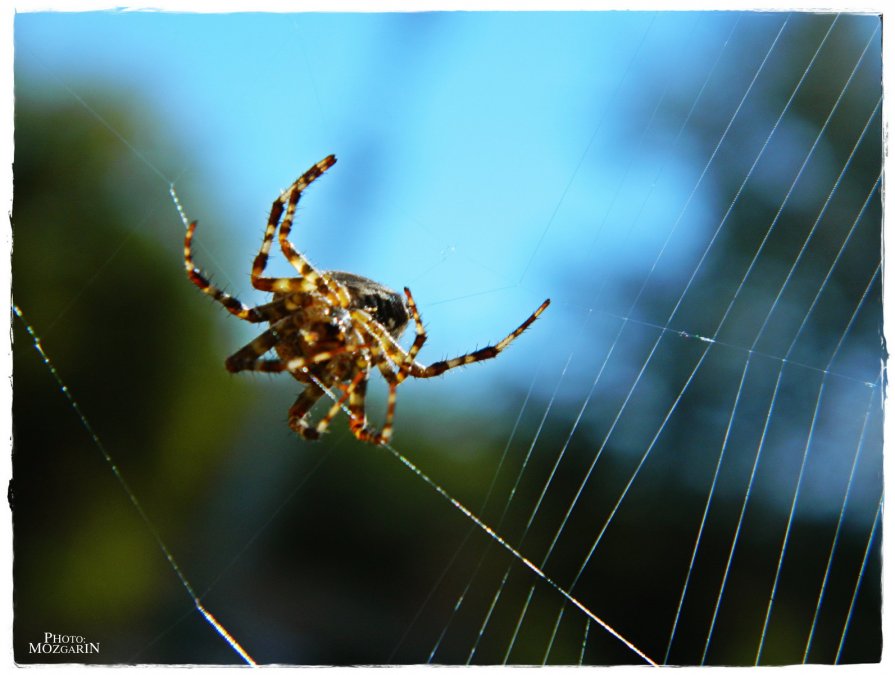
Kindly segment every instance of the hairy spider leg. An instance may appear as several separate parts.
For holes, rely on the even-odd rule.
[[[284,254],[299,273],[299,277],[278,278],[261,276],[266,267],[273,238],[278,226],[285,227],[289,233],[296,207],[302,191],[312,182],[336,162],[335,157],[331,155],[313,166],[295,181],[290,188],[273,202],[260,249],[253,263],[251,275],[251,284],[257,289],[268,292],[285,293],[320,293],[331,303],[337,305],[341,304],[340,295],[347,299],[347,291],[341,288],[340,293],[333,293],[323,276],[300,254],[287,242],[283,246],[284,236],[280,234],[280,241]],[[283,218],[284,208],[287,214]],[[288,194],[288,207],[286,200]]]
[[[198,222],[194,221],[188,225],[184,245],[184,261],[187,274],[190,281],[198,287],[201,291],[221,304],[232,314],[244,320],[254,323],[262,322],[271,320],[271,314],[258,308],[249,307],[233,296],[213,285],[194,264],[192,254],[192,241]]]
[[[224,365],[230,373],[237,373],[243,370],[256,370],[255,364],[276,345],[280,338],[277,334],[277,330],[289,322],[289,317],[280,320],[246,345],[226,358]]]
[[[361,369],[348,386],[344,387],[344,393],[331,407],[325,416],[312,428],[305,419],[315,404],[324,395],[324,390],[316,384],[309,385],[299,396],[289,411],[289,427],[307,440],[317,440],[325,431],[344,403],[353,393],[355,389],[364,379],[367,370]]]
[[[299,194],[336,161],[334,156],[330,155],[303,174],[285,191],[275,199],[272,205],[261,247],[253,263],[251,277],[253,281],[259,278],[266,267],[273,238],[282,216],[286,205],[285,196],[294,192]]]
[[[426,341],[427,335],[409,289],[404,289],[408,295],[408,302],[416,327],[417,335],[409,351],[405,351],[388,333],[375,322],[367,322],[366,324],[372,335],[376,338],[398,370],[395,375],[399,384],[409,377],[425,378],[437,376],[450,369],[495,357],[532,324],[550,304],[549,298],[514,331],[495,345],[483,348],[467,354],[444,361],[437,362],[429,366],[424,366],[415,361],[411,354],[415,355]]]
[[[280,224],[278,238],[283,254],[304,280],[314,285],[318,293],[328,298],[338,305],[347,308],[350,304],[350,298],[347,289],[340,283],[333,279],[326,280],[313,266],[294,246],[288,239],[292,226],[298,202],[303,191],[308,185],[319,177],[337,161],[334,155],[329,155],[308,170],[290,189],[288,204],[285,215]]]
[[[388,394],[386,416],[381,431],[373,436],[371,441],[377,444],[386,444],[390,442],[393,431],[393,422],[395,413],[397,394],[397,388],[401,381],[393,370],[389,367],[387,362],[384,358],[380,358],[376,362],[380,372],[388,384]]]
[[[339,387],[344,391],[342,395],[330,408],[325,416],[319,420],[315,428],[316,438],[323,433],[342,408],[346,400],[351,399],[349,421],[352,432],[360,439],[358,429],[363,429],[365,425],[365,414],[363,408],[364,396],[369,365],[365,360],[360,360],[358,371],[352,380],[348,385]],[[355,401],[358,396],[360,401],[359,410],[352,410],[355,406]],[[356,418],[360,421],[355,424]]]
[[[418,309],[409,288],[405,286],[404,290],[409,308],[415,324],[416,336],[412,345],[407,353],[407,357],[412,362],[426,341],[427,337]]]
[[[410,361],[406,368],[402,366],[397,376],[400,382],[408,376],[419,378],[428,378],[437,376],[448,370],[480,361],[487,360],[495,357],[530,326],[550,304],[551,300],[547,299],[517,328],[498,343],[451,359],[437,362],[428,366],[424,366],[415,361]]]
[[[249,371],[276,373],[287,371],[295,373],[309,366],[331,360],[335,356],[345,353],[353,353],[368,348],[367,344],[342,345],[314,354],[309,357],[297,357],[286,360],[275,358],[264,359],[260,358],[237,362],[235,359],[232,365],[239,368],[230,372]],[[273,346],[277,340],[273,329],[270,329],[241,349],[228,359],[228,370],[231,362],[237,355],[245,356],[263,347],[265,343],[269,338],[268,334],[274,334]],[[253,346],[255,342],[259,343],[257,347]]]
[[[359,372],[355,378],[346,390],[346,395],[350,392],[349,410],[350,414],[349,427],[358,440],[379,445],[388,443],[391,439],[396,405],[397,387],[400,383],[388,360],[376,343],[378,337],[370,330],[368,336],[372,341],[369,348],[372,358],[372,362],[376,364],[387,383],[389,388],[385,420],[381,431],[377,432],[367,425],[365,406],[365,400],[366,390],[369,374],[370,363],[364,360],[359,361]],[[330,412],[333,416],[337,413],[337,406],[333,406]]]
[[[294,403],[290,408],[288,412],[288,422],[291,429],[296,433],[308,440],[315,440],[319,438],[319,434],[318,430],[310,426],[305,420],[305,418],[316,403],[323,395],[325,391],[315,384],[311,383],[301,392]]]

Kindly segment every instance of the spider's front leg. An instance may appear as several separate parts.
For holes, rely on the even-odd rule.
[[[409,288],[405,286],[404,290],[407,300],[408,306],[415,324],[416,336],[407,355],[412,363],[427,339],[427,335],[422,322],[418,309]],[[401,363],[401,370],[403,373],[405,364]]]
[[[292,226],[298,202],[304,189],[318,178],[336,162],[335,155],[329,155],[312,167],[299,178],[288,191],[289,197],[285,214],[279,228],[278,238],[282,253],[306,283],[314,288],[316,292],[326,297],[334,304],[344,307],[350,306],[350,297],[346,289],[342,285],[318,272],[308,260],[293,245],[288,239]],[[274,205],[282,202],[282,196]]]
[[[193,221],[188,225],[184,243],[184,264],[189,279],[204,293],[223,305],[230,313],[244,320],[255,323],[271,320],[269,313],[247,306],[236,298],[213,285],[194,264],[192,254],[192,242],[195,230],[197,226],[197,221]]]
[[[257,289],[267,292],[285,293],[316,292],[327,298],[331,303],[345,307],[349,304],[347,291],[335,282],[329,281],[311,265],[309,261],[293,247],[287,238],[291,228],[298,201],[304,189],[320,176],[337,161],[334,155],[329,155],[308,170],[284,193],[273,202],[261,247],[254,261],[251,276],[251,284]],[[280,227],[279,240],[283,253],[299,274],[299,277],[289,278],[261,277],[268,263],[270,248],[278,226]]]

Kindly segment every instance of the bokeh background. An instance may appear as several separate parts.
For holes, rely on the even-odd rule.
[[[100,450],[104,447],[203,603],[258,662],[309,664],[460,663],[640,664],[643,660],[536,576],[389,452],[356,442],[341,417],[320,444],[291,436],[285,418],[299,386],[288,378],[224,372],[223,359],[258,333],[197,292],[182,272],[183,224],[168,189],[172,184],[188,217],[200,220],[195,257],[217,282],[249,303],[265,301],[247,282],[271,201],[303,171],[330,152],[340,161],[303,199],[293,239],[318,267],[359,273],[396,288],[411,286],[430,334],[420,360],[429,362],[499,340],[548,296],[554,304],[533,327],[495,361],[400,386],[394,447],[652,660],[677,664],[875,662],[881,651],[880,541],[881,467],[881,23],[876,16],[793,13],[642,13],[186,14],[106,13],[16,15],[13,298],[96,434],[88,432],[14,316],[14,657],[21,663],[66,660],[27,652],[48,630],[102,643],[89,663],[239,663],[239,657],[205,622]],[[371,394],[370,417],[382,419],[383,385]]]

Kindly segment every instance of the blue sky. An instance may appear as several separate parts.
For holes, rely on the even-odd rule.
[[[97,82],[144,109],[158,131],[188,164],[175,164],[151,147],[137,147],[168,180],[192,179],[216,194],[217,208],[237,249],[253,247],[272,197],[308,166],[333,151],[341,162],[304,204],[310,214],[299,232],[304,249],[323,266],[360,270],[394,285],[432,282],[436,300],[451,299],[443,284],[455,284],[457,295],[520,283],[549,290],[550,280],[532,276],[545,269],[532,259],[544,246],[550,257],[581,238],[580,228],[591,228],[618,179],[618,161],[636,140],[635,129],[619,134],[632,110],[643,116],[650,95],[670,69],[704,61],[706,52],[729,32],[733,16],[636,14],[413,14],[206,15],[111,13],[17,15],[16,46],[20,85],[60,90],[68,86],[90,105]],[[428,269],[451,256],[451,279]],[[688,51],[669,60],[669,48],[684,37]],[[674,165],[663,187],[674,191]],[[181,194],[189,211],[192,195]]]
[[[737,121],[721,153],[743,152],[745,162],[758,151],[786,93],[773,80],[775,61],[800,43],[795,28],[811,18],[798,16],[780,32],[787,15],[772,13],[570,12],[566,13],[196,14],[147,12],[19,13],[14,24],[18,96],[74,97],[133,148],[131,170],[150,171],[158,178],[157,208],[164,224],[156,233],[177,259],[181,224],[166,189],[173,181],[188,216],[200,220],[199,238],[208,255],[200,262],[248,301],[262,300],[248,288],[248,270],[272,199],[300,173],[327,154],[336,153],[339,163],[306,194],[293,235],[297,244],[319,268],[351,270],[397,289],[410,285],[431,333],[422,360],[430,361],[499,339],[550,296],[550,322],[514,345],[506,372],[524,373],[539,353],[565,359],[589,312],[607,310],[662,325],[668,314],[646,313],[634,301],[639,283],[673,300],[679,296],[731,198],[717,193],[708,152],[729,120]],[[752,182],[772,187],[784,184],[779,157],[796,157],[815,131],[796,119],[785,118]],[[120,130],[102,114],[108,99],[139,111],[149,131]],[[736,106],[767,55],[771,61],[738,113]],[[863,24],[841,23],[836,36],[861,33]],[[709,324],[673,326],[691,332],[713,329]],[[470,381],[489,376],[488,369],[475,369]],[[252,332],[221,319],[227,330]]]

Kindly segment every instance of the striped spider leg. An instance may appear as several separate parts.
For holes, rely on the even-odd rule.
[[[345,308],[349,305],[347,291],[339,284],[317,271],[305,257],[297,251],[288,239],[298,202],[303,191],[337,161],[334,155],[330,155],[313,166],[301,176],[279,197],[273,202],[260,250],[253,263],[251,281],[253,287],[259,290],[275,293],[317,292],[333,304]],[[295,278],[270,278],[261,276],[266,266],[272,241],[279,224],[278,240],[284,255],[300,276]]]
[[[283,220],[287,235],[290,230],[296,207],[302,191],[335,163],[336,158],[332,154],[316,164],[296,180],[289,189],[273,202],[261,247],[253,263],[250,280],[254,288],[272,293],[291,294],[313,291],[323,292],[332,302],[345,295],[344,289],[334,293],[313,266],[280,235],[281,245],[289,245],[290,253],[287,258],[301,276],[293,278],[273,278],[261,276],[266,267],[274,234],[286,208],[286,216]],[[184,257],[187,274],[190,280],[205,293],[223,305],[232,314],[244,320],[255,323],[285,317],[292,307],[280,307],[277,301],[261,307],[252,308],[212,284],[194,264],[192,254],[192,241],[199,221],[192,221],[187,228],[184,246]]]
[[[431,378],[442,374],[450,369],[494,358],[527,329],[546,309],[550,303],[549,299],[545,300],[534,312],[513,331],[494,345],[488,346],[463,355],[424,366],[414,359],[427,339],[427,335],[417,307],[409,288],[405,287],[404,291],[407,299],[407,305],[415,324],[416,336],[410,349],[406,352],[393,340],[388,340],[389,355],[399,367],[397,375],[399,384],[408,377],[421,378]],[[386,341],[388,336],[382,336]]]
[[[375,444],[389,443],[392,437],[398,387],[407,377],[430,378],[457,367],[494,358],[536,320],[549,304],[548,299],[514,331],[494,345],[427,366],[419,364],[415,358],[428,338],[410,289],[406,289],[404,296],[370,279],[346,272],[318,271],[289,240],[299,200],[304,190],[336,162],[331,154],[306,171],[272,203],[260,249],[254,259],[250,277],[253,288],[273,294],[272,301],[252,308],[212,284],[193,262],[192,245],[197,223],[189,223],[184,241],[184,263],[189,280],[236,317],[252,323],[269,323],[268,328],[225,360],[227,371],[288,372],[305,387],[288,411],[289,427],[308,441],[319,438],[347,403],[349,429],[358,439]],[[365,413],[367,384],[373,368],[379,371],[389,388],[384,422],[380,431],[368,427]],[[296,271],[297,277],[264,277],[275,234],[284,257]],[[314,424],[309,419],[315,405],[327,393],[334,399],[326,413]],[[397,343],[412,316],[417,334],[407,352]]]

